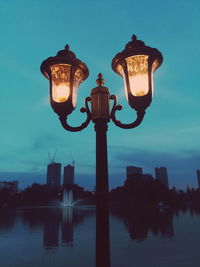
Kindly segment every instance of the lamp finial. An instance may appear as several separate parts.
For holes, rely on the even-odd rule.
[[[68,50],[69,52],[70,48],[68,44],[65,46],[65,50]]]
[[[132,36],[132,41],[137,40],[137,37],[134,33]]]
[[[98,75],[98,79],[96,81],[97,85],[101,86],[101,85],[105,84],[105,79],[104,81],[103,76],[100,72]]]

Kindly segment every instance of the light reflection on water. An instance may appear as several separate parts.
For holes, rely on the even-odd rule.
[[[27,208],[26,209],[8,210],[1,210],[0,225],[0,267],[33,267],[37,266],[70,267],[86,267],[95,266],[95,208]],[[146,212],[135,213],[131,212],[122,213],[117,211],[112,211],[110,218],[110,237],[111,267],[130,267],[134,266],[141,267],[146,266],[150,267],[165,266],[184,267],[182,266],[194,267],[199,266],[200,262],[199,256],[200,238],[200,218],[197,214],[192,216],[189,212],[182,212],[178,215],[166,214],[149,214]]]

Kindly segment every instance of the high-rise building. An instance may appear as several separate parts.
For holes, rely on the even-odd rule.
[[[167,188],[169,189],[168,179],[167,168],[165,167],[156,167],[155,170],[155,175],[156,179],[159,179],[162,185],[163,185]]]
[[[153,180],[153,178],[151,174],[144,174],[143,173],[142,178],[144,182],[148,182],[152,180]]]
[[[137,174],[142,175],[142,168],[134,166],[127,166],[126,169],[126,173],[127,179],[129,175]]]
[[[198,184],[200,189],[200,170],[196,170],[197,174]]]
[[[129,182],[133,181],[131,182],[136,181],[134,182],[139,181],[137,182],[141,181],[142,177],[142,168],[134,166],[127,166],[126,169],[126,175],[127,179],[126,179],[125,183]]]
[[[51,163],[47,166],[47,184],[56,186],[60,186],[61,184],[61,165],[62,164],[53,162]]]
[[[68,165],[64,167],[64,180],[63,184],[66,185],[73,185],[74,183],[74,166],[70,165]]]

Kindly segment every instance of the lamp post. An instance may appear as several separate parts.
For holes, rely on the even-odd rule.
[[[130,107],[136,110],[137,117],[133,123],[125,124],[116,119],[116,112],[121,110],[122,106],[117,104],[117,97],[114,95],[110,95],[108,88],[104,86],[104,80],[101,72],[96,81],[97,87],[93,88],[89,97],[85,98],[85,106],[79,110],[83,113],[86,113],[86,120],[80,126],[74,127],[69,125],[67,121],[68,117],[76,107],[76,103],[78,86],[88,77],[89,71],[86,65],[77,58],[73,52],[69,50],[68,44],[64,50],[59,51],[56,56],[47,58],[41,65],[41,71],[50,82],[50,102],[53,109],[59,116],[60,121],[64,129],[74,132],[84,130],[92,120],[96,133],[96,210],[97,222],[96,227],[98,233],[96,237],[96,243],[101,244],[99,248],[106,256],[109,252],[109,248],[105,248],[105,234],[100,234],[103,229],[109,233],[109,223],[107,213],[108,208],[107,199],[109,190],[108,187],[108,172],[107,149],[107,124],[112,120],[116,126],[126,129],[131,129],[137,127],[142,121],[144,117],[146,108],[151,104],[153,91],[153,73],[161,64],[163,59],[162,55],[157,49],[147,46],[133,35],[131,41],[127,43],[124,50],[119,53],[113,58],[112,65],[112,69],[124,79],[125,94]],[[96,256],[96,266],[108,266],[101,257]],[[109,243],[109,234],[107,235],[107,243]],[[112,100],[113,102],[112,108],[109,107]]]

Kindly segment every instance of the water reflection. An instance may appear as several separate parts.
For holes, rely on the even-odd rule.
[[[21,218],[22,222],[31,229],[36,229],[39,227],[43,226],[43,246],[47,249],[58,247],[59,245],[64,246],[73,246],[74,237],[73,239],[74,228],[76,225],[81,224],[86,217],[91,216],[95,216],[95,209],[76,209],[69,207],[63,208],[32,208],[22,209],[17,212],[14,210],[1,210],[0,227],[1,232],[9,231],[14,225],[19,218]],[[159,235],[163,238],[172,239],[175,235],[173,221],[174,214],[170,211],[162,213],[156,209],[146,210],[148,209],[126,209],[112,208],[110,213],[123,222],[128,232],[131,239],[138,242],[142,242],[148,238],[149,232],[156,236]],[[109,217],[107,208],[102,205],[96,215],[96,238],[100,240],[97,242],[97,246],[105,248],[105,242],[109,243]],[[197,211],[191,210],[190,211],[191,216],[199,214]],[[176,211],[175,215],[178,216],[179,212]]]
[[[47,216],[44,221],[43,241],[43,246],[47,249],[58,247],[59,243],[59,239],[60,221],[60,214],[58,211],[60,210],[48,210],[47,214],[46,214]]]
[[[109,218],[108,203],[106,199],[101,200],[97,199],[96,208],[96,267],[110,267],[110,235],[109,222]]]
[[[15,221],[15,215],[13,211],[14,210],[9,210],[3,209],[1,210],[0,211],[0,234],[1,232],[3,233],[7,231],[8,231],[14,227]]]
[[[84,219],[89,216],[94,216],[94,209],[79,209],[68,207],[61,208],[37,208],[27,209],[21,210],[21,216],[23,223],[27,225],[32,229],[36,228],[43,225],[43,244],[44,248],[49,249],[55,248],[59,246],[59,245],[64,246],[73,246],[73,233],[74,229],[78,224],[83,223]]]
[[[21,266],[49,266],[67,266],[74,267],[81,266],[94,267],[95,263],[94,255],[95,241],[94,231],[95,229],[95,215],[96,217],[96,267],[122,266],[123,258],[126,262],[125,266],[132,266],[133,255],[138,258],[138,262],[142,260],[139,256],[145,254],[154,257],[151,253],[155,250],[159,250],[163,258],[169,257],[169,249],[171,254],[169,266],[177,266],[172,264],[173,257],[176,258],[176,248],[178,247],[180,252],[189,249],[191,254],[193,248],[197,247],[199,243],[199,238],[197,232],[199,225],[199,212],[195,210],[191,210],[185,213],[176,211],[174,214],[170,210],[162,212],[156,209],[128,209],[112,208],[110,220],[111,236],[111,249],[109,243],[109,216],[107,207],[101,206],[100,210],[81,208],[32,208],[12,210],[1,210],[0,223],[0,234],[1,262],[5,267],[10,266],[14,267]],[[7,256],[5,251],[12,251],[12,259]],[[191,236],[186,234],[186,229],[190,230]],[[192,257],[198,257],[194,250]],[[32,263],[33,259],[37,259],[37,263]],[[170,246],[166,244],[169,244],[167,239],[171,239]],[[110,265],[110,248],[112,261]],[[19,259],[20,251],[24,252]],[[148,266],[157,266],[153,263]],[[148,238],[150,242],[145,242]],[[143,244],[138,244],[138,242],[143,242]],[[167,246],[168,250],[163,249]],[[138,266],[147,266],[142,264]]]
[[[161,212],[157,209],[144,209],[146,208],[140,209],[121,209],[115,208],[113,209],[112,210],[112,214],[117,217],[123,221],[125,226],[129,233],[131,239],[138,242],[141,242],[147,239],[149,233],[153,233],[154,236],[159,235],[163,238],[167,238],[169,239],[173,238],[175,234],[174,232],[173,219],[173,215],[170,211],[162,212]]]
[[[62,245],[65,246],[73,246],[73,208],[71,207],[64,207],[63,210],[62,231]]]
[[[46,249],[57,247],[60,243],[61,246],[73,246],[73,237],[74,227],[82,222],[86,217],[95,215],[95,209],[76,209],[69,207],[63,208],[40,208],[20,209],[17,213],[13,210],[1,210],[0,227],[0,231],[9,231],[20,217],[24,224],[27,225],[31,229],[36,229],[39,227],[43,226],[43,244]],[[110,213],[123,222],[132,240],[141,242],[148,238],[149,233],[155,235],[159,235],[163,238],[172,239],[175,235],[173,221],[173,215],[170,211],[163,213],[155,209],[148,210],[142,209],[130,209],[124,210],[116,208],[112,208]],[[96,219],[97,239],[99,238],[99,243],[97,240],[97,245],[102,242],[105,243],[105,238],[109,243],[109,221],[108,210],[102,206],[96,214]],[[199,213],[193,210],[190,211],[191,216],[199,214]],[[178,216],[179,212],[175,212],[176,216]],[[105,244],[101,246],[105,248]]]

